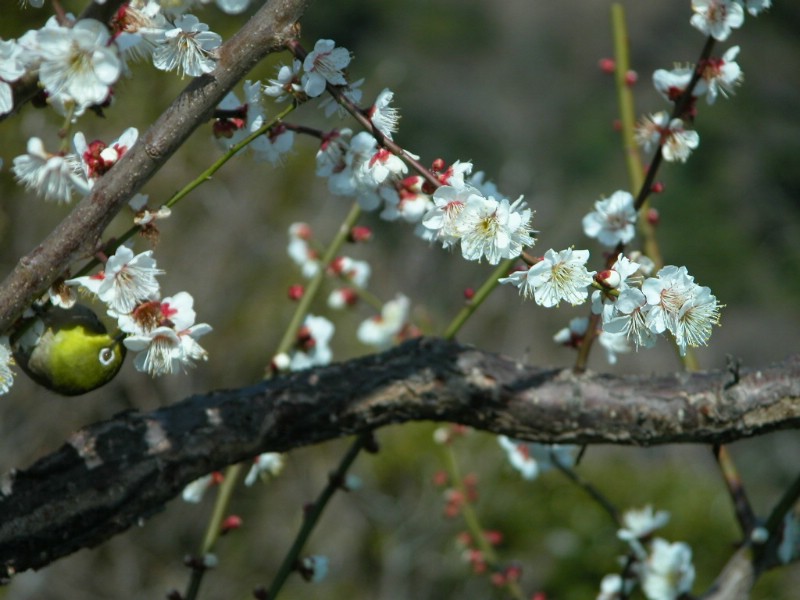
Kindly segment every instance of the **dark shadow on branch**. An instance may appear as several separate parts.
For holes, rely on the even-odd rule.
[[[0,559],[3,576],[44,565],[81,548],[95,546],[158,511],[190,481],[212,471],[267,451],[285,451],[395,423],[424,420],[454,422],[524,440],[552,443],[652,445],[682,442],[720,444],[780,429],[800,428],[800,355],[766,368],[740,371],[740,380],[732,387],[728,370],[649,377],[621,377],[530,367],[508,358],[439,339],[417,339],[384,353],[289,375],[246,388],[212,392],[145,414],[128,412],[77,431],[61,449],[24,470],[9,473],[0,480]]]

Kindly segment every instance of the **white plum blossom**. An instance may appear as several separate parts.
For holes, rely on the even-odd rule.
[[[77,131],[73,138],[73,147],[81,162],[82,169],[90,187],[116,163],[135,143],[138,138],[138,129],[131,127],[124,131],[119,138],[107,144],[99,140],[87,144],[84,134]]]
[[[394,204],[387,203],[380,215],[382,219],[390,221],[401,219],[409,223],[419,224],[425,216],[435,206],[430,195],[424,192],[425,179],[418,175],[411,175],[402,179],[397,185],[398,202]]]
[[[554,342],[563,346],[575,348],[579,348],[582,344],[588,330],[589,320],[587,317],[576,317],[571,319],[567,327],[563,328],[554,334],[553,339]],[[609,364],[616,364],[618,354],[627,353],[632,349],[627,340],[624,334],[613,334],[606,331],[602,330],[597,333],[597,340],[606,352],[606,357]]]
[[[692,296],[696,285],[685,267],[666,266],[661,269],[655,278],[648,278],[642,285],[642,291],[650,308],[647,317],[647,325],[655,334],[660,334],[667,330],[674,331],[677,326],[678,315],[682,307]]]
[[[318,583],[324,580],[327,576],[329,568],[329,559],[323,555],[311,555],[301,559],[297,568],[298,571],[305,580],[314,583]]]
[[[667,524],[671,515],[666,511],[662,511],[654,512],[652,505],[648,505],[640,509],[631,509],[625,512],[622,517],[622,527],[617,533],[618,538],[627,542],[644,539],[648,537],[657,529]]]
[[[83,19],[76,22],[73,27],[45,27],[37,32],[36,41],[41,62],[39,69],[39,79],[51,98],[66,105],[73,103],[80,109],[103,103],[107,100],[112,86],[118,79],[121,73],[122,65],[116,46],[110,43],[110,32],[104,24],[92,19]]]
[[[303,67],[305,72],[302,79],[303,88],[306,94],[311,98],[319,96],[325,91],[326,84],[337,85],[346,85],[347,81],[342,71],[349,65],[352,57],[348,49],[336,46],[333,40],[320,39],[316,43],[314,49],[304,58]]]
[[[584,338],[588,330],[589,319],[586,317],[575,317],[570,320],[567,327],[560,329],[553,337],[553,341],[558,344],[565,346],[571,346],[576,347]]]
[[[621,292],[614,305],[614,312],[603,312],[603,330],[611,334],[624,335],[626,339],[634,343],[637,348],[642,347],[648,348],[655,346],[657,332],[653,330],[648,320],[648,316],[652,307],[648,303],[646,297],[639,288],[630,288]]]
[[[339,130],[335,129],[324,136],[319,149],[316,155],[316,174],[321,177],[329,177],[334,174],[342,171],[347,168],[346,160],[346,156],[349,145],[349,141],[352,136],[352,130],[348,128]]]
[[[51,200],[61,203],[70,203],[74,190],[84,194],[89,190],[88,184],[81,174],[80,160],[74,155],[52,154],[46,151],[40,138],[34,137],[29,139],[27,146],[27,154],[14,157],[12,170],[18,182],[47,200]]]
[[[229,149],[243,141],[247,137],[264,127],[268,122],[265,111],[261,103],[262,87],[259,82],[252,82],[248,80],[244,82],[245,105],[240,105],[238,99],[235,94],[228,94],[219,105],[219,109],[238,113],[242,117],[233,117],[220,119],[215,127],[216,139],[223,148]],[[250,142],[247,147],[254,155],[256,159],[268,162],[274,165],[278,164],[282,161],[282,157],[293,148],[295,136],[293,131],[289,129],[282,123],[277,123],[267,131]]]
[[[703,84],[701,90],[705,91],[707,103],[712,105],[720,94],[725,97],[734,93],[734,88],[741,83],[743,76],[741,68],[735,61],[740,49],[738,45],[728,49],[721,58],[712,58],[706,61],[702,70],[702,77],[699,83]]]
[[[126,72],[130,73],[127,64],[132,61],[143,59],[151,60],[153,50],[162,38],[164,30],[172,27],[161,11],[161,5],[155,0],[134,0],[123,5],[116,13],[111,23],[114,34],[114,40],[120,52]]]
[[[387,138],[391,140],[393,135],[397,130],[400,117],[398,109],[390,105],[395,94],[389,89],[384,89],[378,96],[375,102],[368,111],[367,116],[370,120],[375,128]]]
[[[480,191],[471,186],[467,186],[463,184],[459,186],[443,185],[436,189],[433,194],[432,199],[434,206],[424,217],[422,222],[423,226],[435,233],[437,240],[446,248],[456,244],[461,235],[458,226],[460,216],[469,199],[474,196],[480,197]]]
[[[675,102],[682,96],[689,84],[694,73],[694,67],[677,67],[671,70],[659,69],[655,70],[652,78],[654,87],[659,93],[663,97],[668,101]],[[693,93],[697,94],[697,87]]]
[[[0,395],[4,395],[10,390],[13,385],[14,379],[14,372],[10,369],[14,362],[13,355],[10,347],[9,338],[3,335],[0,339]]]
[[[274,166],[282,163],[283,156],[289,152],[294,146],[295,134],[282,123],[278,123],[266,133],[256,138],[249,146],[256,158],[270,163]],[[256,119],[253,124],[256,129],[261,127],[264,123]]]
[[[595,202],[595,210],[587,214],[582,221],[584,232],[589,238],[595,238],[605,246],[614,247],[620,244],[626,244],[632,240],[635,235],[635,225],[637,218],[637,214],[634,208],[634,198],[630,193],[621,190],[615,192],[608,198]]]
[[[752,16],[756,16],[765,10],[771,7],[771,0],[745,0],[744,3],[747,10]],[[741,3],[742,3],[742,0],[737,0]]]
[[[173,27],[163,31],[158,38],[158,43],[153,52],[153,64],[157,68],[164,71],[176,71],[182,76],[196,77],[212,72],[216,65],[216,59],[215,50],[221,45],[222,39],[220,35],[209,30],[208,25],[199,21],[194,15],[188,14],[178,17],[174,22]]]
[[[207,360],[207,353],[197,342],[198,338],[212,331],[211,327],[205,323],[195,324],[195,315],[192,296],[184,291],[159,301],[140,304],[130,315],[120,315],[117,320],[121,330],[132,333],[122,341],[127,349],[139,353],[133,362],[136,369],[154,376],[170,374],[180,368],[185,371],[186,367],[193,367],[196,360]]]
[[[683,121],[679,119],[674,119],[670,122],[669,131],[665,139],[663,140],[662,151],[663,158],[667,161],[672,162],[686,162],[692,151],[698,147],[699,143],[699,135],[696,131],[684,129]]]
[[[191,482],[185,486],[182,492],[182,498],[185,502],[195,504],[200,503],[206,491],[217,482],[213,473],[210,473]]]
[[[504,284],[511,284],[517,286],[524,297],[533,297],[537,304],[546,307],[556,307],[562,300],[574,305],[582,304],[588,297],[587,286],[592,284],[594,272],[589,272],[584,265],[590,256],[588,251],[569,248],[558,252],[551,249],[546,252],[542,259],[525,271],[517,271],[499,281]]]
[[[577,453],[578,447],[573,445],[550,445],[522,442],[501,435],[496,439],[506,453],[510,464],[527,480],[533,480],[543,473],[553,468],[557,464],[567,468],[573,467]]]
[[[152,257],[153,251],[146,251],[135,256],[132,250],[125,246],[120,246],[108,260],[105,266],[105,270],[93,275],[66,280],[67,285],[79,285],[93,293],[106,304],[112,316],[128,314],[142,301],[157,299],[161,291],[156,277],[165,273],[156,267],[156,261]]]
[[[408,172],[408,168],[402,160],[390,151],[384,148],[379,148],[372,156],[369,160],[361,164],[361,177],[367,181],[371,182],[376,188],[382,184],[391,176],[396,179]]]
[[[152,226],[156,220],[168,218],[171,214],[171,209],[165,205],[154,211],[147,208],[148,195],[138,193],[129,200],[128,205],[135,214],[133,220],[135,224],[141,227]]]
[[[733,0],[692,0],[692,9],[693,13],[689,23],[705,35],[709,35],[719,41],[725,41],[729,36],[732,29],[738,28],[744,23],[744,11],[741,5]]]
[[[300,60],[294,59],[291,65],[280,65],[275,79],[270,79],[267,85],[263,85],[263,93],[268,96],[273,97],[278,102],[283,102],[292,98],[296,98],[303,93],[300,72],[302,65]]]
[[[340,117],[346,116],[348,113],[347,109],[332,96],[328,95],[319,102],[318,107],[324,111],[325,117],[330,117],[335,113]],[[361,87],[366,79],[363,78],[351,83],[341,90],[341,94],[355,106],[360,105],[363,94]]]
[[[707,344],[714,325],[719,323],[720,306],[709,288],[697,285],[684,267],[667,266],[661,269],[656,276],[648,278],[638,287],[633,287],[634,277],[627,278],[625,287],[620,287],[617,297],[606,293],[601,304],[594,302],[593,311],[602,314],[603,331],[612,334],[623,335],[636,346],[653,347],[658,336],[670,331],[683,357],[689,346],[695,347]]]
[[[685,543],[681,542],[670,543],[657,537],[652,542],[649,555],[640,576],[643,591],[648,600],[675,600],[681,595],[690,591],[695,578],[695,571],[691,562],[692,556],[691,548]]]
[[[661,152],[664,159],[671,162],[686,162],[691,153],[699,144],[699,134],[695,131],[685,129],[683,121],[679,118],[671,119],[664,110],[644,118],[637,126],[635,136],[637,142],[647,153],[654,147],[661,146]]]
[[[375,316],[362,322],[358,328],[356,336],[361,343],[383,349],[392,345],[405,326],[407,322],[410,305],[410,299],[399,293],[394,299],[384,304],[380,316]]]
[[[484,256],[490,264],[497,264],[502,258],[513,258],[520,255],[524,247],[534,245],[530,223],[532,212],[520,196],[513,204],[504,198],[498,201],[493,197],[484,197],[477,188],[465,184],[461,187],[441,186],[433,193],[434,206],[424,217],[422,223],[446,248],[460,242],[463,259],[480,262]]]
[[[22,55],[23,49],[14,40],[0,40],[0,115],[9,113],[13,108],[13,98],[12,89],[10,84],[21,78],[25,73],[25,66],[22,60]]]
[[[611,268],[598,274],[597,279],[605,284],[606,288],[595,290],[592,294],[592,312],[596,314],[603,314],[603,321],[608,320],[612,315],[616,298],[619,294],[629,288],[635,281],[641,284],[641,265],[620,253]],[[609,285],[612,279],[616,280],[615,285]],[[617,294],[612,294],[607,290],[616,290]]]
[[[675,323],[675,327],[672,331],[681,356],[686,356],[687,346],[696,347],[706,345],[712,333],[712,326],[719,323],[719,305],[715,296],[711,293],[710,288],[703,286],[695,286],[690,297],[679,310]]]
[[[608,574],[610,575],[605,575],[601,581],[600,592],[596,598],[596,600],[618,600],[623,597],[624,585],[622,577],[618,574]]]
[[[216,0],[216,4],[221,10],[227,14],[239,14],[245,11],[250,4],[251,0]]]
[[[292,355],[289,368],[293,371],[303,370],[316,366],[323,366],[329,364],[332,359],[332,353],[329,344],[335,330],[333,323],[324,317],[311,315],[309,314],[305,319],[298,336],[297,347]]]
[[[617,363],[617,355],[631,352],[632,348],[628,341],[627,336],[621,333],[616,334],[603,330],[598,334],[598,341],[603,349],[606,351],[606,357],[609,364],[613,365]]]
[[[283,469],[285,462],[283,454],[272,452],[267,452],[259,455],[253,460],[253,464],[244,480],[244,484],[249,487],[253,485],[258,481],[277,476]]]
[[[397,192],[393,185],[389,185],[390,181],[384,180],[383,184],[378,184],[370,172],[369,163],[376,153],[377,143],[374,137],[367,132],[361,132],[352,138],[344,155],[343,164],[338,164],[328,179],[328,188],[334,195],[347,196],[355,196],[361,208],[366,211],[372,211],[378,209],[384,200],[397,204]]]
[[[371,268],[368,262],[358,260],[345,256],[335,258],[330,267],[331,271],[336,275],[346,281],[360,288],[367,288],[371,272]]]
[[[319,254],[310,246],[309,241],[312,235],[310,227],[307,224],[298,222],[291,225],[288,232],[289,236],[289,244],[287,248],[287,253],[292,260],[296,264],[301,268],[302,275],[308,279],[312,278],[318,271],[320,267],[320,261]]]

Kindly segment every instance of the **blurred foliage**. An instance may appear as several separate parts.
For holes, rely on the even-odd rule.
[[[523,193],[537,211],[540,248],[586,247],[578,222],[594,201],[627,184],[622,155],[613,126],[617,106],[611,80],[597,70],[597,59],[611,54],[608,2],[483,2],[479,0],[340,0],[312,3],[302,26],[305,46],[327,37],[353,50],[352,79],[364,78],[365,104],[385,87],[393,89],[403,116],[397,140],[429,164],[435,158],[471,160],[512,199]],[[733,97],[698,107],[701,145],[686,165],[667,165],[659,176],[667,190],[654,201],[661,215],[660,237],[667,262],[685,265],[727,305],[710,347],[699,353],[705,367],[720,367],[729,353],[757,366],[796,350],[800,320],[800,116],[796,108],[800,81],[800,8],[778,1],[770,13],[748,20],[721,48],[740,43],[745,82]],[[157,253],[166,295],[185,289],[195,295],[198,318],[215,326],[204,342],[212,359],[188,374],[151,381],[127,365],[113,385],[79,399],[62,399],[22,379],[0,403],[1,470],[22,466],[58,446],[74,429],[127,408],[150,409],[208,389],[244,385],[259,380],[292,310],[284,291],[301,277],[285,258],[286,230],[293,221],[308,220],[323,243],[335,231],[349,204],[328,194],[324,183],[310,177],[316,146],[303,138],[281,169],[240,157],[183,202],[163,226]],[[330,578],[314,588],[294,578],[282,598],[500,598],[485,578],[471,575],[454,541],[464,524],[442,517],[442,491],[430,482],[441,465],[428,423],[380,431],[381,453],[360,458],[354,471],[364,482],[359,489],[336,497],[307,550],[331,557]],[[617,570],[616,556],[625,551],[606,515],[558,472],[525,483],[510,469],[492,436],[476,433],[457,443],[464,469],[479,475],[479,514],[486,527],[504,532],[501,559],[522,563],[524,588],[561,600],[595,597],[602,575]],[[731,508],[708,448],[592,448],[579,469],[622,509],[652,504],[673,514],[662,536],[692,544],[699,591],[719,571],[739,538]],[[155,598],[186,584],[182,556],[197,550],[212,497],[196,508],[174,501],[143,527],[35,573],[24,573],[0,594],[6,598]],[[241,597],[271,577],[298,526],[302,507],[318,493],[346,443],[336,442],[292,453],[285,473],[276,482],[238,492],[231,510],[244,517],[245,527],[220,540],[220,568],[208,575],[203,598]],[[489,270],[419,242],[402,226],[366,216],[376,235],[371,246],[347,251],[373,263],[372,290],[386,300],[401,291],[413,297],[415,320],[430,333],[440,331],[461,305],[463,288],[480,284]],[[7,168],[33,134],[53,148],[61,122],[54,114],[25,107],[17,117],[0,123],[0,266],[5,274],[69,211],[22,193]],[[461,333],[462,340],[541,364],[569,365],[574,356],[549,342],[553,333],[584,310],[541,311],[501,288]],[[695,59],[703,40],[688,24],[689,2],[627,2],[639,113],[666,108],[648,83],[652,70]],[[133,77],[118,84],[115,103],[103,119],[88,114],[77,124],[88,138],[112,139],[130,125],[143,131],[188,82],[138,63]],[[734,445],[734,452],[759,514],[766,515],[787,482],[797,475],[798,435],[787,433]],[[220,155],[203,126],[144,190],[158,206]],[[664,372],[678,368],[671,350],[663,343],[656,350],[625,356],[612,368],[597,354],[592,368],[620,372]],[[342,359],[367,352],[350,333],[371,311],[361,306],[357,312],[336,316],[335,356]],[[796,568],[769,573],[757,586],[754,599],[794,598],[800,579]],[[44,10],[20,10],[12,1],[0,21],[0,38],[16,37],[44,22]],[[210,7],[198,15],[227,39],[249,16],[225,17]],[[331,128],[313,105],[293,114],[291,121]],[[249,77],[270,78],[285,56],[269,57]],[[126,228],[130,217],[123,214],[108,232],[112,236]],[[77,13],[84,3],[64,0],[63,5]],[[322,298],[313,311],[326,311]]]

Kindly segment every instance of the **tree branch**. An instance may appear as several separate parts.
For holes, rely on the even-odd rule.
[[[421,420],[455,422],[525,440],[552,443],[606,443],[647,445],[680,442],[723,443],[776,430],[800,427],[800,355],[768,368],[740,371],[737,379],[728,371],[641,377],[623,377],[531,367],[507,358],[439,339],[417,339],[384,353],[289,375],[246,388],[208,393],[146,414],[128,412],[76,432],[62,448],[26,469],[0,478],[0,575],[7,577],[16,572],[45,565],[80,548],[95,546],[159,510],[190,481],[217,469],[267,451],[284,451],[396,423]]]
[[[113,168],[98,181],[89,196],[82,200],[48,237],[30,253],[22,258],[14,270],[0,286],[0,332],[5,331],[31,302],[37,297],[78,258],[94,254],[105,228],[131,197],[158,171],[199,125],[208,119],[227,92],[264,56],[283,47],[286,41],[297,34],[297,22],[310,0],[269,0],[238,33],[221,47],[217,67],[211,74],[194,79],[159,118]]]

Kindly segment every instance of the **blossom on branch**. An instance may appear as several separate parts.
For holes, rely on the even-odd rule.
[[[575,250],[569,248],[559,252],[549,249],[539,261],[528,269],[523,271],[517,271],[499,281],[517,286],[524,297],[533,297],[537,304],[546,307],[556,307],[563,300],[573,305],[583,304],[588,297],[587,287],[592,284],[594,272],[589,272],[584,266],[589,257],[589,250]]]
[[[324,92],[327,84],[336,85],[346,85],[347,81],[342,71],[349,65],[352,57],[350,51],[341,47],[336,47],[333,40],[320,39],[316,43],[314,49],[304,58],[303,67],[305,72],[302,78],[303,89],[310,98],[319,96]]]
[[[589,238],[595,238],[605,246],[614,247],[618,244],[626,244],[634,238],[637,215],[634,205],[634,199],[630,193],[623,191],[617,191],[608,198],[595,202],[595,210],[584,217],[582,221],[584,232]]]
[[[21,78],[25,73],[25,67],[22,61],[22,53],[23,49],[13,40],[0,40],[0,115],[9,113],[13,108],[13,96],[11,84]]]
[[[165,71],[177,71],[182,78],[186,76],[195,77],[212,72],[216,65],[216,57],[215,50],[221,45],[222,39],[220,35],[209,30],[208,25],[199,21],[194,15],[187,14],[179,17],[175,20],[172,27],[165,30],[157,37],[157,45],[153,52],[153,63],[156,68]]]
[[[108,306],[109,312],[112,316],[124,315],[132,312],[141,301],[157,300],[160,294],[160,288],[155,276],[163,275],[164,271],[156,267],[156,261],[152,257],[152,251],[146,251],[135,256],[132,250],[125,246],[120,246],[113,256],[109,258],[105,266],[105,270],[93,275],[80,277],[68,280],[64,283],[71,286],[79,285],[93,293]]]
[[[80,111],[90,106],[104,103],[110,94],[111,88],[121,74],[122,65],[116,46],[110,42],[110,32],[103,23],[89,18],[77,22],[73,27],[47,26],[37,32],[35,37],[36,53],[41,60],[39,67],[39,79],[52,100],[66,105],[73,104]]]
[[[88,182],[81,176],[81,168],[79,158],[73,154],[52,154],[46,151],[41,139],[34,137],[29,139],[27,146],[27,153],[14,158],[12,169],[16,179],[20,183],[28,190],[32,190],[46,200],[51,200],[61,203],[70,203],[74,190],[84,194],[89,190]]]

